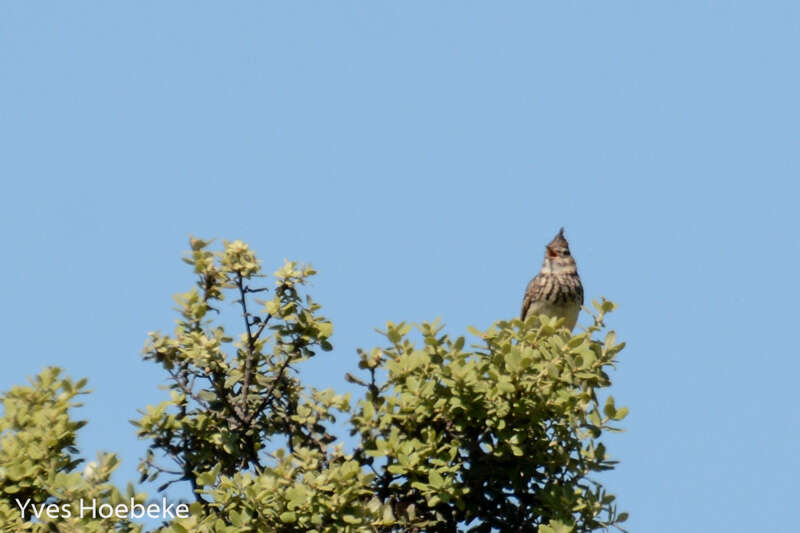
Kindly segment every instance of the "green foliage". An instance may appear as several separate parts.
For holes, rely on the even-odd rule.
[[[51,366],[33,379],[30,386],[17,386],[2,395],[3,415],[0,419],[0,523],[6,531],[31,531],[35,532],[58,531],[105,532],[114,529],[118,531],[140,531],[141,527],[115,517],[104,519],[89,512],[80,513],[81,500],[87,502],[94,501],[97,507],[105,503],[112,505],[128,503],[133,497],[136,503],[143,503],[144,495],[135,493],[129,484],[125,496],[108,482],[111,474],[119,463],[115,455],[106,453],[100,454],[97,460],[87,464],[83,471],[78,470],[81,460],[75,445],[76,433],[86,422],[71,420],[68,409],[81,405],[74,401],[77,396],[86,394],[84,378],[76,382],[61,376],[61,370]],[[51,516],[41,510],[43,504],[54,506]],[[35,513],[34,505],[40,512],[40,518],[31,520]],[[65,509],[69,510],[70,516],[65,516]]]
[[[472,330],[479,344],[467,349],[465,337],[451,338],[438,323],[419,325],[419,347],[408,324],[386,324],[387,346],[359,353],[363,378],[347,374],[348,380],[363,387],[363,397],[351,406],[349,398],[327,391],[307,391],[292,370],[320,348],[328,351],[332,325],[317,315],[319,306],[297,292],[314,271],[289,262],[274,274],[276,288],[259,315],[248,312],[252,283],[263,276],[258,261],[243,242],[225,243],[223,252],[209,252],[207,242],[193,239],[190,262],[198,275],[198,288],[178,298],[182,317],[173,337],[152,334],[145,356],[161,363],[171,376],[172,399],[150,409],[138,423],[141,436],[153,439],[151,449],[179,459],[180,477],[190,479],[198,494],[191,518],[174,522],[174,531],[476,531],[589,531],[621,524],[626,515],[617,513],[615,498],[590,476],[614,466],[599,438],[626,414],[609,395],[604,401],[597,394],[611,384],[607,371],[622,348],[611,331],[600,341],[604,315],[615,307],[608,301],[597,303],[594,324],[574,337],[555,319],[499,321],[486,332]],[[206,319],[207,315],[232,291],[244,320],[244,335],[234,344],[223,328]],[[351,434],[359,439],[353,453],[347,455],[325,428],[338,411],[350,414]],[[143,464],[143,472],[152,477],[159,473],[150,454]]]
[[[305,390],[296,375],[294,365],[313,357],[318,350],[331,350],[329,339],[333,331],[332,324],[318,314],[319,306],[301,290],[314,273],[313,268],[288,261],[274,273],[275,282],[271,299],[257,300],[255,296],[267,292],[266,288],[254,285],[264,278],[260,264],[248,246],[240,241],[225,242],[222,252],[208,251],[208,242],[193,238],[190,242],[192,250],[185,260],[198,276],[197,287],[176,297],[180,314],[173,336],[151,333],[144,357],[160,363],[169,375],[170,399],[146,409],[135,423],[140,437],[153,440],[148,454],[140,466],[143,481],[165,475],[172,477],[162,487],[174,481],[190,480],[199,502],[204,501],[201,490],[216,481],[206,478],[209,471],[231,478],[245,470],[261,470],[271,441],[276,437],[293,451],[300,448],[322,451],[335,439],[327,433],[324,423],[334,419],[326,407],[320,407],[323,393]],[[244,332],[236,340],[209,317],[221,310],[226,297],[232,297],[240,310]],[[155,458],[161,453],[176,464],[163,467]],[[260,307],[260,312],[252,311],[254,303]],[[343,402],[338,396],[334,404]]]
[[[615,499],[593,476],[614,466],[601,440],[628,412],[602,391],[610,386],[609,370],[623,346],[602,322],[615,305],[607,301],[595,302],[594,324],[574,336],[557,319],[545,317],[497,322],[484,332],[471,328],[472,338],[449,336],[438,322],[417,325],[387,323],[384,346],[359,352],[359,371],[345,376],[362,390],[358,397],[305,387],[298,376],[303,362],[329,349],[333,327],[306,292],[313,268],[288,261],[274,273],[271,288],[253,251],[241,241],[224,242],[221,251],[211,251],[209,242],[193,238],[186,260],[197,276],[197,287],[175,297],[179,317],[173,334],[150,333],[143,357],[160,365],[168,376],[169,399],[143,410],[135,424],[138,436],[151,442],[139,467],[143,479],[162,479],[161,491],[178,482],[189,482],[194,496],[189,517],[173,519],[160,532],[392,532],[519,531],[549,533],[583,532],[620,526],[627,514],[617,512]],[[0,522],[13,530],[49,531],[53,523],[22,520],[12,498],[23,494],[37,502],[69,502],[80,497],[116,502],[123,496],[108,481],[117,459],[107,454],[80,473],[74,434],[84,422],[71,422],[67,411],[86,383],[73,383],[51,369],[39,376],[31,387],[17,387],[4,396],[5,413],[0,422]],[[126,521],[65,522],[60,518],[59,531],[137,530]],[[349,451],[330,433],[331,422],[346,414],[354,449]],[[238,321],[242,334],[228,333]]]
[[[221,476],[218,483],[203,491],[213,503],[205,507],[196,505],[190,518],[177,521],[185,530],[202,532],[225,531],[298,531],[319,532],[374,531],[370,524],[393,523],[388,507],[373,497],[370,485],[371,475],[365,473],[359,463],[343,453],[339,447],[335,447],[326,455],[317,449],[297,448],[292,454],[279,449],[274,455],[274,463],[259,474],[238,473],[231,477]],[[201,480],[211,484],[217,477],[218,471],[214,470]]]
[[[472,350],[465,350],[465,338],[451,339],[437,323],[421,325],[422,347],[418,347],[409,337],[410,325],[389,323],[383,333],[389,342],[386,348],[361,353],[361,366],[370,373],[369,383],[350,377],[367,389],[351,421],[362,442],[356,454],[368,465],[381,465],[374,486],[377,494],[394,509],[401,529],[420,528],[429,531],[452,531],[471,523],[470,531],[535,531],[536,526],[546,524],[556,531],[571,523],[579,532],[608,527],[626,518],[617,514],[614,498],[588,476],[614,467],[598,437],[625,416],[625,409],[616,409],[610,396],[602,409],[596,392],[611,384],[606,371],[624,345],[615,343],[613,331],[607,334],[603,343],[592,338],[601,331],[603,315],[614,307],[607,301],[601,302],[593,325],[574,337],[554,319],[526,324],[518,320],[498,322],[486,332],[475,331],[482,342]],[[376,377],[378,367],[388,370],[388,378],[380,384]]]

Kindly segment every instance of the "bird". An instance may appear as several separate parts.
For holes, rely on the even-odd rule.
[[[577,269],[576,261],[571,255],[568,242],[564,236],[563,226],[552,241],[546,245],[544,260],[540,272],[528,283],[522,303],[521,318],[524,323],[527,316],[544,315],[565,319],[563,326],[572,331],[576,324],[578,315],[583,303],[583,287]]]

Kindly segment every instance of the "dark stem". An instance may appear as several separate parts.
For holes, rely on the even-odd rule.
[[[252,414],[252,416],[245,418],[245,422],[249,424],[253,416],[257,416],[272,400],[274,391],[276,387],[281,382],[284,373],[290,362],[290,358],[288,356],[281,364],[277,374],[267,390],[265,392],[262,400]]]
[[[249,315],[247,308],[246,295],[246,290],[243,283],[242,273],[236,272],[236,282],[240,295],[240,301],[243,311],[243,317],[245,324],[247,335],[247,339],[248,343],[245,364],[245,372],[242,390],[242,408],[243,418],[249,422],[247,397],[252,375],[252,370],[254,339],[251,329],[251,324],[248,319]],[[259,331],[263,330],[262,326]]]
[[[267,314],[265,318],[261,323],[258,330],[253,334],[253,341],[256,342],[266,327],[269,321],[272,317],[272,315],[271,314]]]

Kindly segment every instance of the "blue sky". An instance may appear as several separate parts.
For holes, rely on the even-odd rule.
[[[622,463],[603,479],[630,516],[631,531],[787,531],[796,524],[800,410],[797,406],[798,351],[793,341],[799,260],[800,82],[800,6],[795,2],[322,2],[1,2],[0,3],[0,191],[5,252],[0,267],[0,333],[5,347],[2,391],[53,363],[91,381],[80,445],[90,459],[100,449],[118,452],[124,462],[116,481],[136,478],[135,467],[145,448],[128,422],[140,407],[161,401],[163,374],[139,357],[148,331],[173,328],[172,294],[188,290],[194,278],[180,259],[189,235],[246,240],[271,272],[285,257],[311,262],[320,271],[312,291],[336,326],[333,351],[304,368],[311,384],[349,390],[341,376],[356,365],[355,349],[381,342],[373,330],[388,320],[419,321],[441,317],[454,335],[517,314],[524,287],[540,266],[544,244],[564,225],[589,298],[608,297],[620,305],[608,322],[628,344],[613,379],[617,403],[631,408],[625,432],[607,440],[610,452]]]

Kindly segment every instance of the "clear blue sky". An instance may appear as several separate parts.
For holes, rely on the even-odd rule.
[[[796,2],[283,2],[4,2],[0,3],[0,170],[4,251],[0,270],[3,391],[50,364],[62,365],[73,377],[88,376],[94,393],[79,414],[90,419],[79,444],[90,459],[99,448],[117,452],[124,461],[116,481],[131,480],[146,443],[137,441],[128,420],[143,406],[163,400],[162,373],[139,358],[148,330],[173,328],[172,294],[189,288],[194,279],[180,259],[188,234],[249,241],[271,272],[286,257],[312,262],[320,272],[312,291],[336,324],[335,350],[305,367],[311,383],[348,390],[341,376],[356,365],[355,349],[380,342],[373,329],[388,320],[420,321],[441,316],[453,334],[517,314],[525,284],[540,266],[544,244],[564,225],[589,297],[607,296],[621,306],[609,323],[628,344],[613,380],[617,403],[631,408],[625,432],[607,442],[620,467],[602,478],[630,513],[631,531],[788,531],[797,527],[800,421],[797,396],[800,361],[794,335],[798,297],[800,164],[800,5]]]

